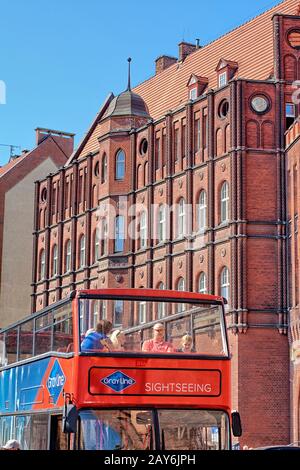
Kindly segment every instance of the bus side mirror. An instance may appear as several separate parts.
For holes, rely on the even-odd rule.
[[[69,405],[65,405],[62,420],[62,432],[70,434],[71,433],[76,433],[77,431],[77,426],[78,412],[76,406],[71,404],[67,404]]]
[[[231,415],[232,421],[232,428],[233,436],[236,437],[241,437],[242,435],[242,427],[240,415],[237,411],[233,411]]]

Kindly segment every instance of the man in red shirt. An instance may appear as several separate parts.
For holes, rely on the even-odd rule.
[[[167,341],[165,341],[165,328],[163,324],[161,323],[156,323],[153,327],[153,339],[148,340],[144,341],[142,349],[142,351],[146,352],[161,353],[167,353],[174,352],[174,349],[171,343]]]

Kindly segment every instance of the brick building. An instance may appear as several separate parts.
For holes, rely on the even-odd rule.
[[[73,135],[46,129],[38,128],[36,132],[36,147],[30,151],[25,151],[19,156],[11,158],[9,162],[0,168],[0,328],[20,319],[31,311],[31,289],[33,248],[32,241],[32,234],[34,226],[34,182],[52,172],[56,172],[58,168],[64,165],[71,154],[73,149]]]
[[[299,183],[300,155],[300,125],[299,117],[287,132],[287,175],[288,197],[288,225],[289,255],[289,301],[290,309],[289,330],[291,385],[291,410],[293,441],[295,442],[300,440],[300,322],[299,299],[299,290],[300,286],[299,281],[299,262],[300,256],[299,252],[298,229],[298,217],[300,212]]]
[[[183,42],[179,44],[179,58],[160,56],[156,62],[156,75],[133,89],[129,88],[117,97],[109,95],[85,137],[64,168],[36,184],[36,215],[32,310],[37,310],[62,298],[75,288],[130,287],[168,288],[221,294],[229,299],[227,318],[233,358],[233,406],[240,411],[244,425],[243,441],[250,446],[285,443],[299,439],[299,423],[290,425],[290,403],[288,325],[288,279],[287,275],[285,133],[299,111],[292,99],[293,81],[300,78],[300,5],[299,0],[286,0],[275,7],[204,47]],[[105,312],[114,320],[121,312]],[[129,236],[127,228],[133,229],[136,237]],[[128,216],[127,206],[135,208]],[[295,426],[294,435],[289,431]]]

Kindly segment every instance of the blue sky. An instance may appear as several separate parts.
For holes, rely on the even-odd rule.
[[[193,42],[200,37],[200,44],[205,44],[276,4],[280,0],[252,0],[248,3],[237,0],[184,1],[174,0],[155,0],[144,2],[133,0],[117,0],[105,2],[101,0],[52,0],[48,3],[37,0],[12,0],[8,2],[1,0],[0,5],[0,80],[6,84],[6,105],[0,104],[0,143],[17,145],[30,150],[34,145],[34,129],[39,126],[76,133],[76,144],[83,137],[104,99],[111,90],[116,94],[124,90],[127,84],[127,57],[132,56],[132,84],[136,85],[154,74],[154,60],[162,54],[177,56],[179,41]],[[9,159],[9,149],[0,146],[0,166]]]

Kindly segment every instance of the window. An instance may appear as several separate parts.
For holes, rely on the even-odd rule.
[[[178,279],[177,286],[177,291],[184,291],[185,289],[185,281],[182,277]],[[185,309],[185,304],[177,304],[177,313],[180,313],[184,311]]]
[[[114,326],[121,326],[122,324],[123,316],[124,302],[121,300],[116,300],[114,303],[114,320],[113,322]]]
[[[166,238],[166,223],[165,210],[165,206],[161,205],[159,206],[158,215],[158,240],[159,242],[163,242]]]
[[[108,233],[107,221],[105,217],[101,222],[101,256],[107,255]]]
[[[174,130],[174,153],[175,161],[178,161],[180,157],[180,148],[179,133],[179,129],[177,128],[175,129]]]
[[[116,156],[116,179],[119,180],[123,180],[125,176],[125,154],[123,150],[119,150]]]
[[[162,302],[159,302],[158,305],[158,310],[157,315],[158,319],[162,319],[166,315],[165,306],[166,308],[166,303]],[[159,290],[165,290],[165,286],[163,282],[161,282],[158,287]]]
[[[286,103],[286,128],[289,128],[293,123],[295,119],[296,114],[295,109],[295,105],[292,103]]]
[[[117,216],[115,220],[115,252],[122,252],[124,249],[124,241],[125,237],[124,228],[124,216]]]
[[[94,239],[94,262],[98,262],[97,261],[100,257],[100,235],[98,229],[95,230]]]
[[[200,150],[201,138],[201,132],[200,119],[196,119],[194,122],[194,151],[195,153],[199,151]]]
[[[219,75],[219,87],[223,87],[223,86],[227,85],[227,72],[224,72]]]
[[[203,272],[202,272],[199,277],[199,282],[198,289],[199,293],[204,294],[208,293],[207,292],[207,281],[206,274]]]
[[[167,157],[167,138],[166,131],[164,128],[162,138],[162,164],[163,166],[166,165]]]
[[[66,244],[65,267],[65,272],[67,273],[71,271],[71,242],[69,239]]]
[[[178,209],[178,230],[177,228],[178,237],[183,237],[185,233],[186,228],[185,211],[185,202],[184,198],[182,198],[179,200]]]
[[[52,253],[52,277],[56,276],[58,273],[58,252],[57,245],[54,245]]]
[[[224,223],[229,221],[229,184],[226,182],[224,182],[221,188],[221,223]]]
[[[160,138],[156,137],[155,142],[155,168],[156,170],[159,169],[160,165]]]
[[[82,235],[79,242],[79,268],[83,268],[85,265],[85,237],[86,236]]]
[[[225,298],[229,303],[230,293],[230,288],[229,269],[226,267],[224,267],[221,272],[220,282],[221,290],[221,296]]]
[[[45,278],[45,251],[43,248],[40,253],[40,277],[39,275],[40,280],[44,280]]]
[[[219,106],[218,110],[218,114],[221,119],[222,119],[226,118],[229,112],[229,101],[225,99],[226,100],[222,100]]]
[[[139,302],[139,324],[146,323],[146,302]]]
[[[207,226],[207,198],[206,193],[203,189],[200,193],[199,198],[198,217],[198,227],[199,231],[204,231]]]
[[[186,156],[186,126],[183,122],[182,124],[181,133],[182,134],[181,143],[181,150],[182,158],[185,158]]]
[[[140,248],[146,248],[147,244],[147,222],[146,213],[144,210],[141,214],[140,219]]]
[[[107,179],[107,157],[105,153],[102,158],[101,173],[101,183],[105,183]],[[124,160],[125,162],[125,159]]]
[[[195,100],[197,97],[197,87],[195,87],[191,89],[189,93],[189,96],[190,100]]]

